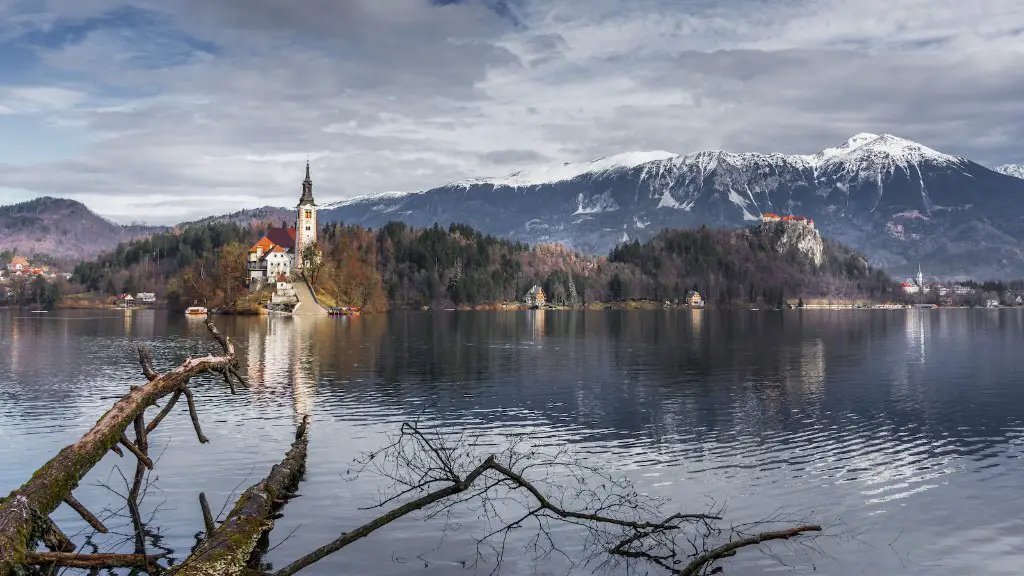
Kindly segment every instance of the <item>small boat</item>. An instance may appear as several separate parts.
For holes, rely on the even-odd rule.
[[[31,313],[49,313],[47,312],[49,311],[40,309],[38,310],[31,310]]]
[[[185,314],[188,316],[204,316],[208,314],[208,311],[206,307],[198,306],[191,306],[186,309]]]

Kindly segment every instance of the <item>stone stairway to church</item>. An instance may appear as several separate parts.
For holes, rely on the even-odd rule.
[[[294,282],[295,291],[300,303],[292,314],[306,316],[329,316],[327,309],[319,303],[307,281],[303,274],[301,280]]]

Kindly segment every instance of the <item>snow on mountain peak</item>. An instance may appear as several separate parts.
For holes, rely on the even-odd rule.
[[[531,169],[522,170],[501,178],[481,178],[465,180],[453,183],[452,186],[467,186],[485,184],[490,184],[495,186],[520,187],[548,184],[571,180],[580,176],[636,167],[647,163],[677,158],[677,154],[661,150],[628,152],[605,157],[588,162],[544,166]]]
[[[962,162],[962,158],[942,153],[913,141],[886,134],[859,133],[838,147],[828,148],[808,158],[814,165],[853,161],[858,164],[871,159],[886,159],[896,165],[908,166],[926,160],[940,164],[958,164]]]
[[[1006,175],[1024,179],[1024,164],[1005,164],[996,167],[995,171]]]

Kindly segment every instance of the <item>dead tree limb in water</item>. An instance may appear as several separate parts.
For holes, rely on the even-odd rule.
[[[549,455],[533,449],[520,450],[523,440],[517,441],[499,455],[477,455],[467,440],[457,435],[425,431],[413,423],[406,423],[390,444],[364,457],[360,471],[368,470],[392,482],[390,496],[384,497],[374,508],[395,507],[374,519],[342,534],[338,538],[275,572],[272,576],[290,576],[399,519],[418,511],[425,511],[428,519],[450,514],[462,504],[480,515],[495,529],[477,539],[476,564],[490,554],[500,567],[509,533],[526,525],[535,526],[536,532],[527,545],[539,559],[555,554],[575,562],[557,546],[553,523],[578,527],[588,553],[583,564],[602,557],[602,565],[618,560],[629,563],[643,562],[665,569],[668,573],[695,576],[743,547],[820,531],[820,526],[806,525],[750,536],[715,546],[712,536],[723,532],[714,524],[722,518],[716,513],[664,514],[664,501],[637,493],[628,479],[613,476],[571,457],[564,451]],[[728,531],[727,538],[738,536],[736,531]]]
[[[210,371],[231,375],[243,382],[239,376],[233,344],[216,329],[211,320],[207,319],[206,324],[212,335],[222,348],[222,354],[188,359],[170,372],[158,375],[152,367],[148,351],[140,351],[140,360],[148,383],[141,386],[132,386],[130,392],[116,402],[80,440],[66,447],[34,473],[31,479],[8,495],[0,506],[0,576],[10,576],[17,566],[25,564],[27,556],[41,536],[37,519],[45,518],[64,501],[73,501],[72,492],[81,480],[107,453],[115,448],[119,442],[130,448],[139,446],[122,442],[127,427],[160,399],[170,394],[183,393],[192,377]],[[138,457],[143,466],[148,458]]]
[[[274,466],[267,477],[244,492],[221,525],[208,534],[196,550],[180,564],[172,567],[168,574],[172,576],[233,576],[249,572],[250,559],[261,536],[273,527],[272,514],[281,502],[282,497],[294,490],[300,479],[304,469],[308,443],[308,416],[305,416],[297,431],[295,440],[282,462]]]
[[[120,567],[137,568],[145,568],[153,565],[156,561],[164,556],[163,554],[150,556],[135,554],[83,554],[52,552],[28,552],[26,559],[26,565],[50,565],[59,567],[78,568],[116,568]]]

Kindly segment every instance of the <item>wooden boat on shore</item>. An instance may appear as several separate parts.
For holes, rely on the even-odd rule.
[[[206,307],[198,306],[190,306],[185,311],[186,316],[204,316],[208,315],[208,311]]]

